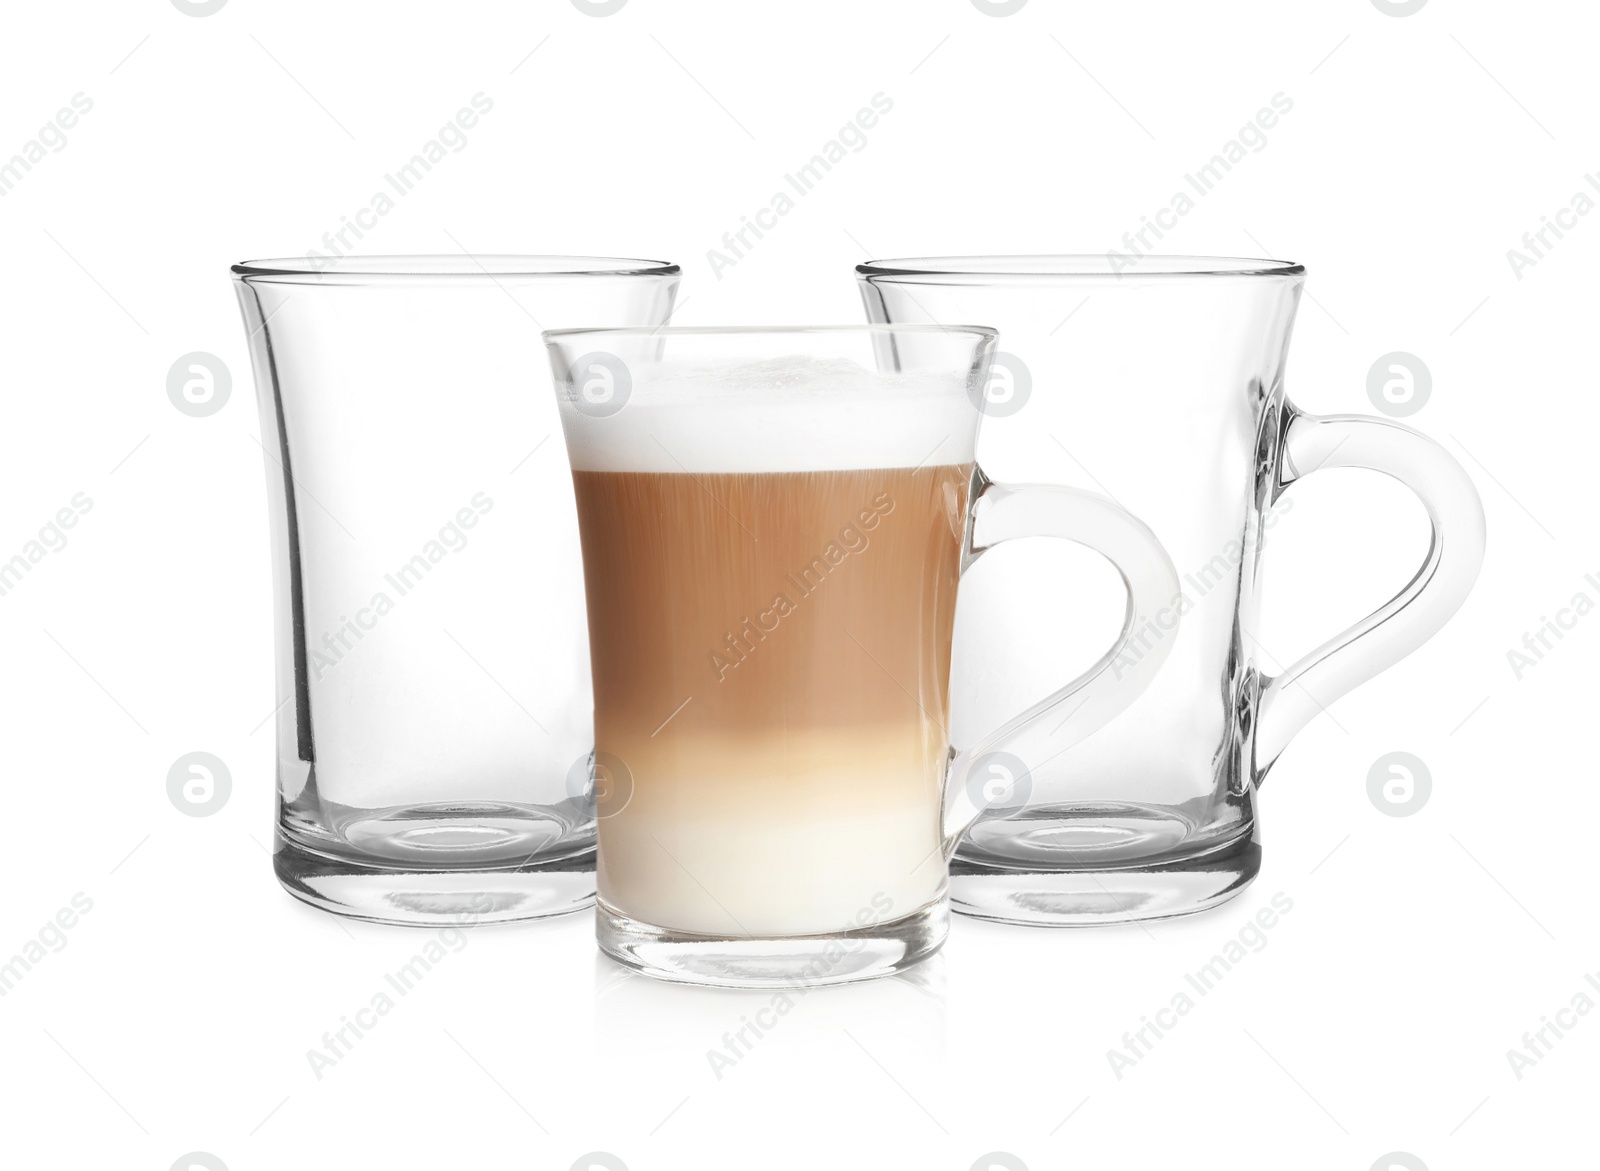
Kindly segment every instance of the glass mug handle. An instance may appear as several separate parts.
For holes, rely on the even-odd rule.
[[[1066,751],[1126,709],[1144,691],[1170,653],[1179,622],[1180,584],[1171,559],[1147,525],[1104,496],[1062,486],[994,484],[976,472],[976,498],[969,517],[963,572],[985,551],[1007,540],[1024,537],[1055,537],[1077,542],[1101,554],[1119,571],[1129,596],[1122,630],[1112,647],[1082,675],[1013,718],[951,761],[947,776],[943,833],[947,860],[966,831],[985,811],[1010,812],[1026,804],[1029,770]],[[1001,791],[988,793],[992,781]]]
[[[1261,780],[1291,739],[1328,704],[1405,657],[1434,635],[1462,605],[1477,577],[1485,552],[1485,519],[1480,497],[1464,469],[1441,445],[1409,427],[1373,416],[1314,416],[1290,405],[1273,500],[1298,479],[1322,468],[1360,467],[1388,474],[1416,493],[1427,511],[1432,531],[1430,550],[1420,569],[1405,587],[1384,606],[1291,665],[1278,676],[1264,678],[1259,698],[1256,738],[1256,778]]]

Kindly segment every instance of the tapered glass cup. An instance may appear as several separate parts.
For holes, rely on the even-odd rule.
[[[593,896],[592,715],[576,517],[539,335],[546,326],[581,323],[655,324],[669,316],[679,269],[658,262],[574,257],[396,256],[247,262],[232,268],[255,368],[269,499],[276,617],[277,876],[290,893],[314,906],[362,918],[407,924],[528,919],[582,908]]]
[[[1147,630],[1131,649],[1129,661],[1163,648],[1169,657],[1141,697],[1091,738],[1062,754],[1025,758],[1031,796],[1013,808],[989,810],[973,825],[951,863],[954,909],[980,917],[1044,925],[1074,925],[1162,917],[1202,909],[1236,895],[1261,865],[1257,790],[1291,737],[1345,692],[1404,657],[1438,631],[1466,598],[1483,559],[1485,522],[1478,496],[1460,465],[1435,442],[1388,418],[1307,415],[1285,397],[1284,372],[1290,333],[1306,272],[1299,264],[1267,260],[1114,255],[954,257],[872,261],[856,269],[869,320],[900,323],[982,320],[1000,328],[1004,352],[995,356],[978,459],[998,475],[1061,485],[1093,484],[1147,522],[1182,572],[1181,624]],[[1254,639],[1260,614],[1261,558],[1271,505],[1296,481],[1322,468],[1374,468],[1415,491],[1428,512],[1433,542],[1417,574],[1382,608],[1298,661],[1274,662]],[[1072,612],[1084,583],[1061,575],[1059,611],[1007,603],[1007,581],[984,582],[991,605],[972,613],[973,687],[956,691],[984,707],[984,691],[1052,687],[1039,646],[1058,642],[1050,614]],[[975,737],[1004,712],[975,713],[961,710]]]
[[[1016,757],[1065,749],[1133,700],[1166,652],[1159,646],[1132,668],[1113,667],[1137,627],[1173,605],[1178,586],[1172,565],[1146,528],[1104,497],[1072,489],[991,485],[973,455],[994,332],[980,327],[856,327],[765,329],[564,330],[546,333],[576,490],[584,558],[595,694],[599,837],[597,929],[601,949],[624,964],[664,979],[735,986],[834,983],[890,974],[934,952],[947,932],[946,862],[954,842],[980,810],[1016,798]],[[988,547],[1022,536],[1055,536],[1085,544],[1110,558],[1128,583],[1128,622],[1091,676],[1046,696],[961,755],[949,750],[947,683],[958,579]]]

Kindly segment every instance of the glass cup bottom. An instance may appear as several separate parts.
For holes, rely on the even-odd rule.
[[[950,912],[948,895],[942,892],[938,898],[906,916],[854,930],[823,935],[761,938],[713,936],[664,929],[629,917],[600,899],[596,899],[596,936],[601,951],[620,964],[639,973],[670,982],[728,988],[790,988],[844,984],[890,976],[903,971],[937,952],[948,936]]]
[[[548,810],[534,806],[452,804],[395,807],[340,821],[338,830],[307,817],[306,810],[288,806],[278,827],[274,864],[278,880],[291,895],[317,908],[373,922],[426,927],[529,920],[569,913],[591,905],[595,890],[595,852],[593,830],[578,830]]]
[[[976,918],[1029,926],[1090,926],[1169,918],[1210,909],[1236,896],[1256,878],[1262,853],[1254,818],[1223,837],[1202,843],[1185,842],[1138,857],[1127,855],[1095,865],[1083,845],[1085,825],[1083,818],[1034,816],[1032,833],[1054,826],[1063,842],[1055,851],[1035,847],[1028,856],[1000,857],[975,851],[965,842],[950,863],[951,904],[956,913]],[[1107,819],[1101,813],[1088,826],[1102,831],[1127,830],[1131,818]],[[1139,818],[1152,846],[1159,846],[1161,836],[1149,829],[1160,819]]]

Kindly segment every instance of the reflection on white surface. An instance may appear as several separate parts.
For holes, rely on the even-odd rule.
[[[714,989],[668,983],[634,973],[596,952],[594,963],[596,1057],[602,1066],[668,1057],[708,1085],[732,1076],[743,1063],[759,1056],[835,1044],[846,1033],[877,1059],[916,1066],[943,1058],[946,1032],[946,960],[942,953],[895,976],[848,985],[751,990]]]

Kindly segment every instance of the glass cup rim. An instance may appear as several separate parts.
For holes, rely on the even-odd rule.
[[[604,337],[637,338],[681,336],[731,336],[768,335],[783,336],[813,334],[878,334],[901,335],[934,334],[965,335],[979,341],[993,341],[999,337],[997,328],[980,325],[948,325],[929,323],[862,323],[829,325],[786,325],[611,327],[568,327],[543,331],[541,337],[547,345],[578,337]]]
[[[1298,262],[1260,258],[1220,257],[1174,254],[1148,254],[1129,257],[1126,269],[1113,269],[1111,254],[1016,254],[1004,255],[942,256],[869,260],[857,265],[855,271],[866,278],[933,278],[1017,280],[1052,279],[1125,280],[1139,278],[1151,278],[1291,276],[1305,274],[1305,266]]]
[[[547,254],[349,254],[338,257],[286,257],[243,260],[229,267],[236,279],[265,279],[315,283],[322,282],[373,281],[493,280],[508,278],[655,276],[681,275],[681,266],[670,262],[645,259]]]

